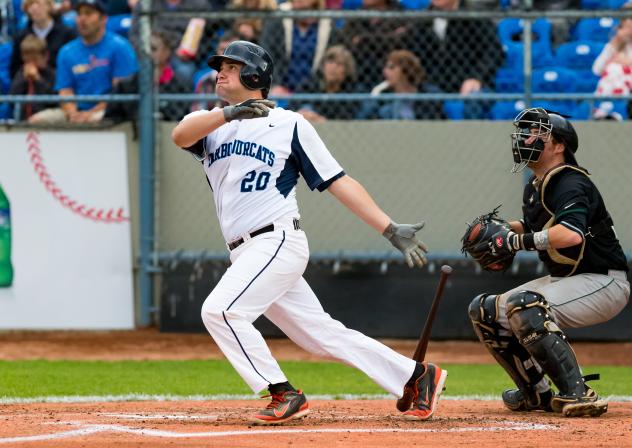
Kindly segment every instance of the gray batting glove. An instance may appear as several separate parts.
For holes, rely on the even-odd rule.
[[[263,99],[250,99],[235,105],[227,106],[223,108],[224,117],[227,122],[237,119],[239,120],[256,118],[268,116],[270,109],[274,108],[276,104],[272,101]]]
[[[416,238],[415,234],[424,227],[425,222],[421,222],[416,224],[399,224],[391,222],[383,233],[383,236],[389,240],[393,246],[402,252],[409,267],[413,268],[415,264],[419,267],[423,267],[427,262],[426,254],[428,250],[427,246]]]

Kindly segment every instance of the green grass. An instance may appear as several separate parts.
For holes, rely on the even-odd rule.
[[[114,362],[92,361],[37,361],[0,361],[0,397],[21,398],[52,396],[89,396],[139,394],[162,395],[187,395],[250,394],[250,390],[235,372],[228,362],[219,360],[193,361],[128,361]],[[294,385],[303,389],[308,394],[381,394],[386,393],[362,373],[352,368],[337,363],[321,362],[290,362],[280,362],[285,373]],[[505,388],[511,386],[511,382],[499,366],[491,365],[459,365],[444,365],[449,371],[446,395],[497,395]],[[623,395],[632,396],[632,367],[590,366],[584,368],[584,374],[600,372],[602,380],[593,384],[601,395]]]

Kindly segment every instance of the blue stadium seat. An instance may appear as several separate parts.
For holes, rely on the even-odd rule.
[[[106,25],[107,31],[114,32],[127,38],[130,29],[132,24],[132,19],[131,14],[118,14],[120,15],[109,16]]]
[[[611,34],[614,28],[618,25],[619,21],[616,19],[609,17],[603,17],[599,18],[583,18],[578,21],[571,31],[572,40],[582,41],[587,40],[603,42],[607,42],[611,38]]]
[[[602,42],[592,41],[575,41],[562,44],[555,50],[556,58],[556,63],[564,67],[576,70],[591,70],[594,61],[599,55],[606,44]]]
[[[430,0],[399,0],[399,2],[401,6],[404,10],[422,10],[427,9],[430,3]]]
[[[605,9],[619,9],[630,0],[605,0]]]
[[[582,9],[618,9],[622,7],[628,0],[582,0],[581,5]]]
[[[516,93],[524,91],[524,76],[521,70],[510,68],[501,68],[497,70],[495,78],[495,91],[501,93]]]
[[[523,45],[521,40],[524,27],[524,22],[522,19],[508,18],[500,21],[497,28],[498,35],[506,55],[504,67],[522,68],[523,64]],[[532,41],[532,63],[534,67],[545,67],[553,64],[551,37],[551,31],[552,27],[550,22],[544,18],[540,18],[533,22],[532,27],[533,40]]]
[[[577,106],[576,102],[572,101],[550,100],[552,101],[543,100],[539,100],[532,103],[532,107],[540,107],[550,111],[556,112],[573,118],[576,111]]]
[[[577,91],[577,76],[574,71],[563,67],[550,67],[550,68],[534,70],[532,76],[532,88],[535,93],[573,93]]]
[[[490,119],[495,120],[513,120],[519,112],[525,108],[526,106],[525,102],[521,100],[516,101],[501,101],[497,102],[492,106],[490,114]]]
[[[460,100],[448,100],[444,102],[444,112],[447,118],[453,120],[463,120],[465,115],[464,111],[465,107],[464,101]]]
[[[611,115],[614,116],[619,115],[621,119],[626,120],[629,118],[628,113],[628,106],[626,100],[619,100],[615,101],[601,101],[596,104],[596,109],[607,115]]]
[[[601,77],[595,75],[591,70],[579,70],[575,72],[577,79],[577,87],[576,91],[582,93],[591,93],[596,91],[597,85]]]
[[[517,43],[521,42],[521,37],[524,27],[524,20],[515,18],[507,18],[502,20],[498,23],[497,30],[499,38],[502,44],[511,43]],[[533,45],[546,44],[549,48],[551,45],[551,35],[552,25],[546,18],[539,18],[532,23],[533,41]]]
[[[587,120],[591,118],[591,111],[590,104],[586,101],[582,101],[575,105],[571,114],[570,115],[573,120]]]
[[[343,0],[342,6],[341,9],[346,10],[352,10],[359,9],[361,8],[363,4],[363,0]]]
[[[11,83],[10,70],[9,71],[13,47],[12,42],[6,42],[4,43],[0,43],[0,94],[4,94],[8,92]]]

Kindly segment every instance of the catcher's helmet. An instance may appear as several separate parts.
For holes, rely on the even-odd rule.
[[[565,158],[567,163],[577,165],[574,155],[578,148],[578,136],[572,124],[560,114],[541,108],[532,108],[521,111],[515,119],[513,123],[517,130],[512,133],[512,150],[514,161],[512,172],[519,172],[531,162],[537,162],[544,148],[544,143],[552,136],[565,145]],[[525,142],[534,136],[538,137],[535,141],[528,143]]]
[[[219,71],[221,67],[221,62],[226,59],[240,62],[244,64],[240,72],[240,82],[247,88],[251,90],[262,90],[264,99],[267,97],[272,82],[273,64],[273,60],[267,51],[260,46],[247,41],[236,41],[229,44],[222,55],[215,55],[209,58],[208,63],[209,67]]]

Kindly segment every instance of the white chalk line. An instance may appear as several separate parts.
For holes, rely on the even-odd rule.
[[[503,426],[475,427],[445,428],[446,429],[426,428],[407,429],[395,428],[333,428],[311,429],[291,429],[275,428],[263,430],[219,431],[193,432],[188,433],[142,428],[133,428],[121,425],[105,424],[79,424],[82,426],[75,430],[46,434],[0,438],[0,444],[5,444],[21,442],[54,440],[88,435],[105,432],[123,433],[160,438],[202,438],[248,436],[272,435],[276,436],[280,434],[320,434],[343,433],[448,433],[495,431],[509,431],[558,430],[558,426],[539,424],[506,421]]]
[[[262,398],[258,395],[221,394],[207,395],[127,394],[121,395],[81,396],[61,396],[19,397],[0,397],[0,404],[21,404],[44,403],[92,403],[138,401],[166,402],[177,401],[208,401],[241,400],[257,400]],[[388,394],[308,394],[308,400],[394,400],[395,396]],[[443,394],[441,399],[461,401],[467,400],[490,401],[500,401],[500,395],[447,395]],[[611,395],[602,397],[609,402],[632,402],[632,396],[624,395]]]
[[[177,414],[147,414],[139,413],[141,414],[118,413],[100,413],[97,415],[127,420],[195,420],[216,421],[220,417],[217,415],[199,415]]]

